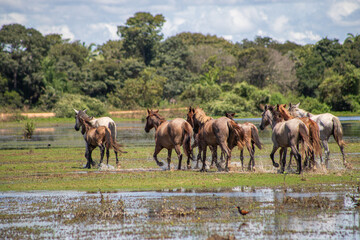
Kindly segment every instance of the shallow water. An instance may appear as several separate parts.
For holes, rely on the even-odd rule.
[[[81,133],[74,130],[74,123],[60,124],[57,123],[50,127],[35,126],[36,129],[31,140],[23,139],[23,127],[13,127],[0,129],[0,149],[25,149],[36,148],[59,147],[84,147],[84,142]],[[145,124],[140,121],[127,121],[125,122],[117,122],[117,140],[118,142],[127,146],[153,146],[154,142],[154,129],[149,133],[145,133],[144,128]],[[340,117],[344,132],[344,140],[347,142],[360,142],[360,117]],[[268,126],[264,131],[259,131],[259,133],[262,143],[267,144],[271,143],[271,130]],[[261,119],[257,118],[253,118],[251,119],[234,119],[238,122],[252,122],[258,126]],[[330,141],[331,142],[335,141],[331,136]]]
[[[220,190],[209,192],[177,190],[154,192],[126,192],[104,193],[104,198],[111,202],[116,202],[120,199],[124,204],[125,215],[120,218],[94,219],[90,217],[76,221],[74,214],[78,209],[84,206],[91,208],[100,202],[100,193],[90,193],[70,191],[50,192],[4,192],[0,194],[0,238],[21,236],[21,238],[82,238],[101,239],[105,238],[136,239],[156,239],[160,238],[183,239],[204,239],[215,234],[222,236],[232,235],[237,239],[247,238],[258,239],[358,239],[360,235],[360,225],[359,210],[355,208],[348,194],[355,192],[351,188],[340,185],[335,185],[330,189],[306,189],[258,188],[238,187],[224,191]],[[240,217],[235,206],[240,206],[251,211],[246,217]]]

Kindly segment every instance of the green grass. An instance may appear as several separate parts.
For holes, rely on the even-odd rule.
[[[96,169],[82,169],[86,161],[84,157],[84,148],[58,148],[23,150],[0,150],[0,191],[58,190],[96,191],[100,189],[107,191],[130,191],[176,189],[208,189],[229,188],[239,186],[251,186],[272,187],[285,185],[290,186],[310,186],[320,184],[351,184],[360,177],[360,173],[356,170],[333,170],[326,173],[305,173],[301,175],[289,174],[285,175],[272,172],[259,170],[263,165],[271,169],[269,155],[272,145],[265,145],[264,150],[256,150],[256,173],[244,172],[217,172],[213,169],[205,173],[199,172],[195,170],[179,171],[174,170],[168,171],[159,170],[152,157],[154,147],[129,147],[125,149],[128,153],[120,156],[120,168],[128,171],[100,172]],[[349,154],[346,159],[353,164],[354,169],[360,169],[360,160],[357,154]],[[337,159],[341,163],[339,151],[335,144],[329,144],[332,152],[332,157]],[[347,144],[346,153],[358,152],[358,144]],[[159,160],[166,162],[167,151],[163,149],[158,156]],[[239,150],[233,150],[233,161],[239,161]],[[109,164],[115,166],[115,157],[111,151]],[[176,167],[178,162],[174,151],[171,163]],[[93,158],[98,161],[100,152],[96,149],[93,153]],[[246,153],[245,165],[249,161]],[[142,169],[142,171],[134,171],[130,169]],[[185,158],[182,165],[185,166]]]

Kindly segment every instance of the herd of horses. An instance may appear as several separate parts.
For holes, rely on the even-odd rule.
[[[219,171],[229,171],[229,165],[233,148],[237,146],[241,151],[240,156],[242,169],[243,167],[243,150],[246,146],[250,156],[248,167],[250,171],[255,170],[255,147],[262,149],[257,127],[252,123],[247,122],[242,124],[234,122],[234,113],[226,113],[224,117],[214,119],[206,114],[202,109],[189,107],[186,119],[178,118],[168,121],[160,115],[159,111],[147,110],[145,133],[155,127],[155,149],[153,157],[158,167],[165,164],[157,159],[157,155],[163,148],[168,149],[167,166],[170,171],[172,150],[175,149],[178,159],[178,170],[182,169],[182,155],[181,146],[187,158],[187,169],[191,168],[190,160],[197,161],[195,168],[199,168],[199,162],[203,163],[199,171],[207,171],[206,156],[208,146],[212,154],[212,160],[211,165],[215,164]],[[300,174],[303,170],[302,159],[304,160],[304,167],[313,168],[316,164],[315,158],[319,157],[323,164],[322,147],[325,154],[325,166],[328,167],[329,153],[328,140],[332,134],[340,149],[344,166],[348,168],[350,164],[346,162],[345,158],[342,126],[338,118],[329,113],[314,115],[298,107],[300,103],[295,105],[290,103],[288,109],[285,104],[273,106],[269,105],[264,106],[259,129],[263,130],[266,126],[270,125],[272,129],[272,136],[273,148],[270,155],[273,166],[278,168],[279,164],[273,159],[276,152],[280,147],[280,173],[285,172],[287,149],[290,148],[290,154],[289,167],[293,156],[298,164],[296,173]],[[107,117],[98,118],[90,117],[86,114],[86,110],[75,110],[76,115],[75,130],[79,132],[80,128],[86,144],[85,156],[87,160],[86,169],[96,165],[91,156],[92,151],[99,146],[101,155],[100,164],[103,160],[105,149],[108,163],[109,157],[109,149],[114,149],[117,165],[118,163],[118,153],[126,153],[121,149],[122,145],[116,142],[116,124],[111,118]],[[217,146],[221,149],[221,162],[217,158]],[[194,160],[193,151],[194,147],[198,147],[198,155]]]

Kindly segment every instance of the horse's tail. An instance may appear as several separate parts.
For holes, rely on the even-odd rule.
[[[257,130],[256,126],[252,125],[251,128],[251,138],[252,140],[259,149],[262,149],[262,142],[261,144],[260,139],[258,133],[258,128]]]
[[[310,143],[309,131],[305,124],[306,123],[300,122],[303,124],[299,124],[299,132],[303,146],[302,151],[302,155],[304,155],[304,152],[307,151],[313,151],[313,148],[311,142]]]
[[[320,143],[320,132],[318,124],[314,121],[309,118],[308,117],[309,121],[309,131],[310,141],[311,141],[314,153],[316,155],[320,157],[321,157],[322,153],[322,151]]]
[[[188,122],[184,122],[183,127],[184,132],[183,147],[184,150],[186,155],[192,159],[193,159],[193,155],[192,151],[191,140],[193,132],[193,128],[191,126]]]
[[[337,117],[333,117],[332,122],[333,120],[333,135],[337,143],[340,147],[344,147],[345,146],[345,142],[343,140],[343,132],[342,127],[340,121]]]
[[[116,141],[116,137],[117,133],[116,130],[116,126],[115,122],[111,121],[113,122],[109,122],[108,127],[110,129],[112,138],[115,143]]]
[[[105,134],[106,146],[109,150],[109,148],[113,148],[114,150],[115,151],[119,153],[127,153],[127,152],[122,150],[123,145],[116,142],[116,140],[114,141],[111,131],[107,126],[105,129]]]
[[[237,143],[236,141],[237,146],[241,149],[243,149],[244,145],[246,145],[245,134],[245,132],[243,128],[238,125],[235,121],[231,120],[228,121],[228,126],[229,130],[235,134]]]

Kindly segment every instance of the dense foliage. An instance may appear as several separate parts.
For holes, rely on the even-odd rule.
[[[55,34],[43,36],[39,31],[16,24],[4,25],[0,30],[0,98],[3,111],[12,109],[35,108],[47,111],[55,111],[60,117],[72,114],[72,108],[91,107],[95,114],[102,114],[109,109],[155,108],[175,104],[182,106],[201,106],[212,114],[222,115],[226,111],[231,111],[243,116],[259,114],[261,104],[272,104],[302,101],[302,107],[314,112],[331,111],[345,111],[360,112],[360,35],[349,34],[343,44],[336,39],[323,38],[316,43],[303,46],[290,42],[280,43],[268,37],[257,37],[252,41],[245,39],[241,42],[233,43],[215,36],[184,32],[165,39],[161,33],[165,18],[160,14],[154,16],[149,13],[139,12],[127,20],[125,24],[118,27],[119,40],[113,40],[98,46],[92,44],[88,46],[78,41],[72,42],[62,39],[61,35]]]

